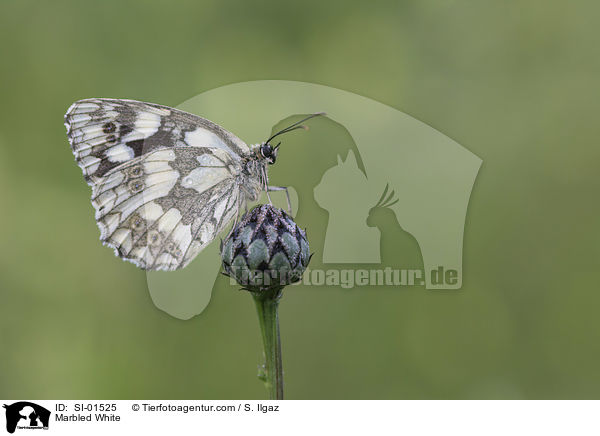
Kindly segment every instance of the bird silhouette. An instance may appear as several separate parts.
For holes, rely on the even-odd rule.
[[[387,184],[378,202],[370,209],[367,220],[368,227],[377,227],[381,234],[380,245],[381,264],[388,266],[392,266],[396,269],[414,269],[423,270],[423,260],[421,250],[417,241],[413,235],[403,229],[398,221],[396,213],[391,207],[399,208],[399,199],[395,197],[395,190],[389,191],[389,184]]]

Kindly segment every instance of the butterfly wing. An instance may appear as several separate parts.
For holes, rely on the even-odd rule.
[[[88,183],[92,184],[95,178],[100,178],[121,164],[160,148],[180,146],[190,146],[220,148],[226,151],[235,159],[250,152],[248,146],[234,135],[213,122],[193,114],[164,106],[131,100],[101,99],[87,99],[76,102],[69,108],[65,116],[65,124],[72,149]]]
[[[244,200],[234,177],[241,171],[241,156],[249,149],[243,142],[214,123],[197,116],[162,106],[126,100],[91,99],[80,101],[71,106],[65,117],[68,135],[76,159],[92,189],[92,203],[96,210],[96,220],[101,232],[100,238],[104,244],[114,248],[117,255],[145,269],[158,270],[173,270],[187,265],[227,224],[235,215]]]

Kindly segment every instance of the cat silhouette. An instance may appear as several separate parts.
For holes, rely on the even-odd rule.
[[[370,209],[367,199],[373,198],[373,189],[364,173],[359,168],[354,153],[349,151],[346,160],[342,161],[338,154],[338,164],[325,172],[320,183],[314,190],[314,197],[318,204],[329,212],[323,255],[323,263],[380,263],[379,232],[367,226],[365,221]]]

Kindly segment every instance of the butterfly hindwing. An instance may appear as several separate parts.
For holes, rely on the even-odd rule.
[[[238,211],[240,202],[239,189],[232,174],[238,173],[237,163],[231,159],[227,153],[220,149],[181,147],[174,147],[170,149],[160,149],[135,159],[109,172],[102,182],[93,187],[92,202],[96,210],[96,219],[101,232],[101,241],[114,249],[119,257],[133,262],[141,268],[155,270],[173,270],[183,267],[221,231]]]

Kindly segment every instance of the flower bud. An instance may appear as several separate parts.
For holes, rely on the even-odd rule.
[[[289,215],[282,210],[266,204],[255,207],[245,214],[221,245],[221,254],[224,273],[233,278],[244,288],[252,292],[261,292],[273,289],[280,289],[285,286],[300,280],[310,260],[309,246],[305,231],[301,230]]]

